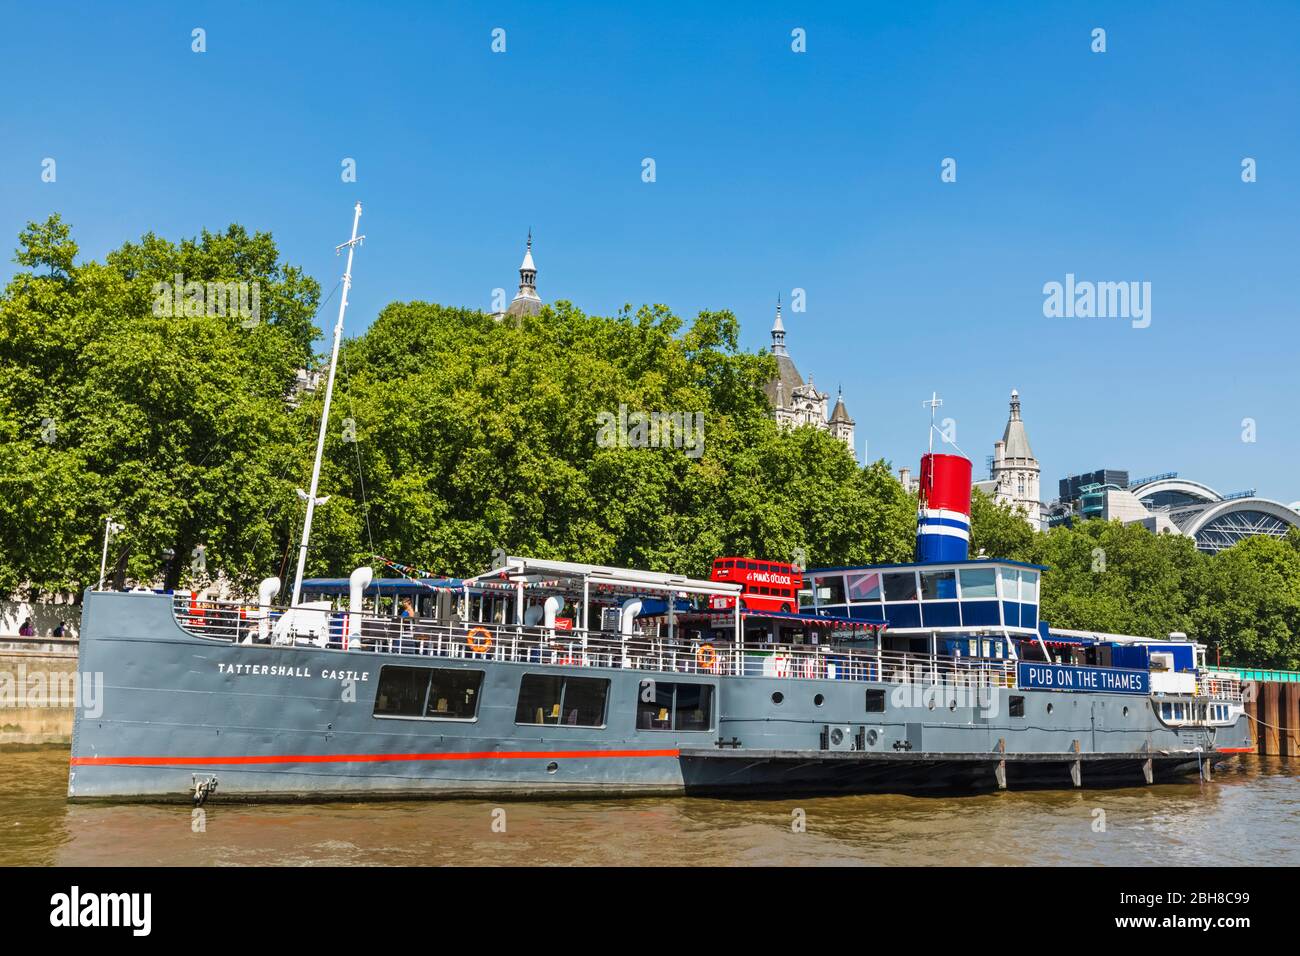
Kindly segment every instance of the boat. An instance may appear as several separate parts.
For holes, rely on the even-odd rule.
[[[154,801],[285,800],[482,796],[510,797],[683,795],[778,796],[804,793],[928,792],[1145,785],[1210,772],[1215,760],[1251,749],[1241,681],[1206,665],[1205,648],[1179,633],[1149,638],[1053,628],[1039,617],[1043,566],[969,554],[971,466],[961,455],[930,452],[922,455],[916,553],[913,563],[798,568],[789,563],[733,555],[714,561],[708,578],[506,554],[469,577],[438,574],[382,556],[342,578],[303,577],[357,224],[355,219],[323,416],[292,597],[279,607],[280,579],[265,579],[255,600],[223,600],[190,591],[90,589],[85,595],[78,670],[103,676],[97,710],[75,713],[68,798]]]

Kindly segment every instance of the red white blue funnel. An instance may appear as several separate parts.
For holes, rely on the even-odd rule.
[[[969,546],[972,463],[967,459],[958,455],[931,453],[922,456],[920,478],[916,557],[917,561],[963,561],[967,559]]]

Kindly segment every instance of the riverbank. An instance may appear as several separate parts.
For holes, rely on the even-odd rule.
[[[70,744],[73,724],[73,707],[77,682],[77,641],[51,638],[7,638],[0,640],[0,746],[23,745]]]

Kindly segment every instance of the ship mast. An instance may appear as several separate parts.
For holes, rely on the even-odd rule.
[[[317,499],[318,485],[329,418],[332,395],[351,280],[351,271],[355,247],[363,242],[365,237],[357,234],[362,208],[359,201],[356,205],[351,240],[336,247],[336,256],[347,248],[347,263],[342,279],[342,290],[337,321],[334,331],[333,344],[324,400],[319,434],[309,492],[305,493],[299,488],[298,495],[306,499],[306,510],[290,607],[296,607],[300,601],[303,578],[315,505],[324,502],[328,498]]]

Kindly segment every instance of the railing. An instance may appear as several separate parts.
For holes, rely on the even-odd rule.
[[[1243,682],[1233,674],[1216,671],[1201,676],[1198,681],[1197,688],[1197,696],[1207,697],[1217,701],[1226,701],[1230,703],[1244,703],[1244,689]]]
[[[971,687],[1015,687],[1015,661],[1002,659],[951,658],[823,645],[750,644],[738,648],[730,641],[704,642],[638,634],[622,637],[617,633],[469,622],[445,624],[428,620],[397,619],[306,608],[295,608],[290,622],[283,622],[285,610],[208,601],[192,605],[188,596],[178,595],[173,605],[177,624],[192,635],[223,641],[356,650],[375,653],[582,667],[616,668],[704,675],[838,680]]]
[[[1300,671],[1254,668],[1239,668],[1221,667],[1219,671],[1228,671],[1235,675],[1239,680],[1246,681],[1284,683],[1300,683]]]

